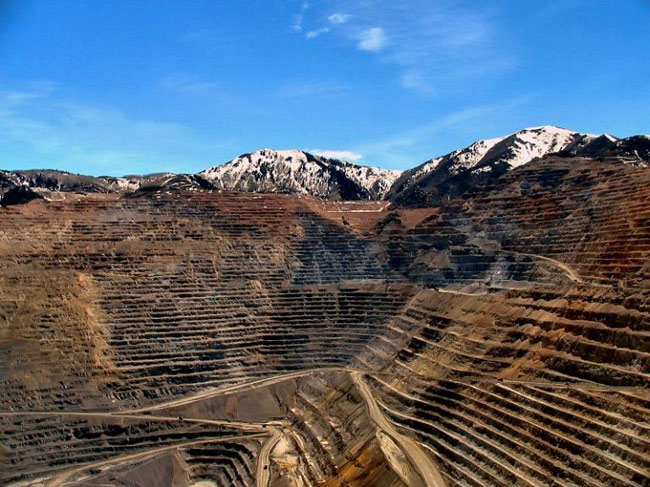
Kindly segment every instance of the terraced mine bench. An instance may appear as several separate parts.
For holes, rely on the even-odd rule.
[[[646,486],[650,477],[650,396],[648,392],[650,337],[650,179],[647,170],[612,162],[557,157],[533,162],[434,208],[389,208],[386,203],[335,204],[285,195],[173,190],[143,192],[128,196],[79,194],[0,209],[0,483],[7,485],[128,486],[168,485],[385,486]]]

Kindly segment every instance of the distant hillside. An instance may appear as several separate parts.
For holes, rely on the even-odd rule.
[[[345,161],[314,155],[304,151],[263,149],[242,155],[226,163],[214,166],[196,174],[159,173],[141,176],[110,177],[106,176],[94,177],[53,170],[0,171],[0,194],[17,187],[27,188],[46,197],[49,191],[75,192],[126,193],[170,192],[180,190],[206,191],[217,190],[263,193],[286,193],[313,196],[330,200],[388,200],[398,206],[431,206],[497,178],[509,170],[550,154],[557,154],[564,157],[613,158],[629,165],[647,167],[650,162],[650,137],[643,135],[620,139],[607,134],[596,136],[549,125],[524,129],[506,137],[480,140],[466,147],[435,158],[404,172],[360,165]]]
[[[404,172],[389,191],[387,198],[397,205],[418,206],[438,205],[442,198],[451,197],[462,193],[480,183],[497,178],[509,170],[524,165],[533,160],[554,153],[595,158],[600,157],[616,157],[629,164],[646,166],[650,160],[650,140],[645,136],[637,136],[626,139],[618,139],[609,135],[598,136],[576,132],[554,126],[543,126],[525,129],[505,137],[477,141],[469,146],[430,160],[410,170]]]

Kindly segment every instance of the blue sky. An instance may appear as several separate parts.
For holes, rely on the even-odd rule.
[[[328,151],[365,164],[404,169],[479,139],[506,135],[527,126],[553,124],[581,131],[626,136],[650,131],[650,2],[646,0],[509,0],[493,1],[413,0],[216,0],[212,1],[68,0],[0,0],[0,169],[50,167],[96,175],[117,175],[160,171],[195,172],[263,147]]]

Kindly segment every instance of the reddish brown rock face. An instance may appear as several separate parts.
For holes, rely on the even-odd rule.
[[[63,193],[0,209],[0,481],[3,485],[132,486],[168,485],[379,486],[567,486],[646,485],[650,470],[649,320],[650,264],[650,171],[605,160],[550,157],[523,166],[434,208],[391,208],[384,202],[326,203],[307,197],[200,191],[152,191],[132,196]]]

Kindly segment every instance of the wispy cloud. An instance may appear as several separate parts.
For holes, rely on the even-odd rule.
[[[223,80],[217,82],[207,79],[195,74],[185,73],[175,73],[162,77],[159,82],[158,87],[162,91],[177,97],[184,97],[192,99],[203,104],[208,104],[213,107],[236,107],[238,111],[255,112],[256,108],[249,103],[246,97],[241,94],[237,89],[231,86],[227,88],[222,86]]]
[[[148,171],[147,167],[154,165],[161,170],[196,170],[201,168],[204,161],[200,160],[198,154],[216,152],[226,146],[222,142],[202,136],[182,124],[138,118],[109,107],[92,105],[68,99],[57,90],[50,87],[35,89],[20,91],[0,91],[0,133],[4,134],[0,141],[0,168],[47,166],[70,170],[83,165],[83,171],[94,174],[108,174],[115,175]]]
[[[328,21],[333,24],[343,24],[347,22],[350,18],[350,14],[340,13],[342,12],[337,12],[328,16]]]
[[[380,27],[373,27],[362,31],[359,35],[359,41],[358,46],[361,50],[377,52],[382,50],[386,44],[387,40],[384,30]]]
[[[305,39],[314,39],[328,33],[346,23],[350,20],[351,15],[343,12],[336,12],[328,15],[324,18],[322,17],[315,24],[320,27],[315,27],[307,31],[305,34]],[[291,29],[295,32],[302,32],[304,29],[304,23],[307,9],[310,4],[303,3],[300,8],[300,12],[294,16],[294,22]]]
[[[294,21],[291,27],[293,31],[297,32],[301,32],[303,30],[302,23],[303,25],[304,15],[302,14],[296,14],[294,17]]]
[[[165,77],[161,79],[160,84],[161,88],[179,93],[191,95],[199,95],[214,94],[218,89],[217,84],[213,82],[200,79],[198,77],[186,74],[173,74]]]
[[[324,157],[329,158],[345,160],[349,161],[356,162],[362,159],[363,155],[356,152],[349,151],[343,150],[331,150],[311,149],[307,149],[307,152]]]
[[[473,79],[495,75],[508,69],[514,64],[508,49],[498,45],[496,39],[507,37],[498,33],[496,24],[485,9],[475,9],[467,10],[455,2],[444,1],[435,9],[421,7],[412,10],[397,8],[391,10],[392,15],[391,44],[382,59],[397,66],[400,70],[399,78],[401,86],[427,95],[437,95],[459,89],[459,80]]]
[[[500,114],[507,113],[518,108],[530,101],[531,97],[527,95],[521,95],[497,103],[481,104],[450,112],[421,125],[413,127],[388,138],[368,141],[354,146],[352,150],[365,154],[368,160],[376,159],[386,161],[392,161],[393,165],[401,165],[413,166],[422,162],[427,158],[443,155],[443,151],[437,148],[434,142],[440,135],[450,131],[458,131],[472,123],[484,122]],[[474,136],[481,137],[481,133]],[[446,148],[452,150],[456,148]]]
[[[305,2],[301,2],[299,10],[293,17],[293,22],[291,26],[291,30],[298,33],[303,31],[303,25],[305,17],[306,12],[309,8],[309,2],[303,1]]]
[[[513,68],[516,64],[513,52],[508,43],[508,33],[503,31],[498,20],[500,12],[498,5],[484,5],[480,9],[455,0],[437,0],[433,6],[431,0],[412,0],[408,2],[389,0],[334,0],[330,2],[314,2],[305,20],[318,21],[328,33],[348,40],[351,46],[375,54],[378,61],[395,67],[395,78],[403,88],[428,96],[440,96],[460,90],[469,83],[458,83],[469,79],[493,78]],[[317,37],[322,34],[316,28],[309,31],[308,38]]]
[[[33,82],[27,83],[19,90],[14,90],[8,89],[4,90],[0,90],[0,106],[8,107],[22,104],[29,101],[48,96],[52,92],[57,89],[57,83],[46,81],[37,81]]]
[[[313,39],[331,31],[329,27],[322,27],[322,28],[315,30],[308,31],[304,36],[308,39]]]

